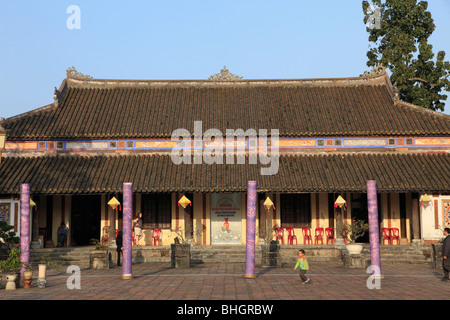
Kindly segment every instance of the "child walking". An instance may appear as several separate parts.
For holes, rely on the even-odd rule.
[[[295,267],[294,270],[295,270],[299,267],[300,267],[299,272],[299,277],[303,280],[302,284],[306,284],[311,282],[311,278],[310,280],[307,276],[306,278],[306,273],[309,269],[309,265],[307,260],[305,257],[305,251],[302,249],[300,249],[298,253],[299,256]]]

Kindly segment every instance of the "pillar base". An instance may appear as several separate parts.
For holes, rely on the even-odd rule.
[[[41,247],[41,245],[39,241],[32,241],[31,244],[31,248],[34,249],[40,249]]]
[[[251,279],[255,279],[256,277],[256,275],[244,275],[244,278]]]
[[[121,275],[121,279],[124,280],[130,280],[134,279],[134,276],[132,275]]]

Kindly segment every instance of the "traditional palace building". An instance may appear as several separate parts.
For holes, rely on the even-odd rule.
[[[224,70],[206,80],[181,80],[165,81],[93,79],[70,68],[59,89],[55,89],[54,102],[46,106],[0,121],[0,135],[7,135],[0,165],[0,219],[5,220],[19,230],[19,188],[22,183],[30,183],[32,200],[36,205],[32,210],[32,239],[46,246],[56,245],[56,229],[63,220],[70,228],[67,246],[87,245],[90,239],[113,238],[114,230],[121,227],[121,207],[114,211],[107,203],[114,197],[122,203],[122,183],[133,182],[133,212],[143,212],[144,234],[140,244],[150,246],[153,229],[162,229],[162,245],[170,245],[175,235],[173,229],[179,228],[198,245],[245,244],[246,194],[247,182],[255,179],[260,200],[256,223],[262,230],[275,225],[295,230],[299,244],[303,244],[301,227],[335,227],[337,214],[348,220],[355,218],[367,219],[366,180],[376,180],[380,227],[399,228],[402,244],[436,242],[442,235],[442,229],[450,224],[450,116],[400,101],[384,68],[357,77],[333,79],[245,80]],[[340,210],[333,205],[340,195],[348,204]],[[274,205],[269,211],[262,205],[268,196]],[[178,201],[184,196],[192,202],[184,208]],[[426,195],[430,202],[420,200]]]

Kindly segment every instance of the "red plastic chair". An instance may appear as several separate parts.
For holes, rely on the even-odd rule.
[[[316,228],[315,231],[315,244],[318,244],[319,239],[320,240],[322,245],[323,245],[323,237],[324,229],[322,228]]]
[[[161,244],[161,240],[160,236],[161,232],[161,229],[153,229],[152,240],[153,245],[157,246],[156,245],[157,240],[158,242],[159,247]]]
[[[309,227],[306,227],[302,228],[302,231],[304,239],[304,243],[305,245],[307,240],[310,245],[312,242],[312,240],[311,231]]]
[[[296,235],[295,234],[294,229],[292,228],[286,228],[286,229],[288,232],[288,244],[293,245],[293,241],[295,238],[296,244],[298,244]]]
[[[325,228],[327,243],[328,244],[331,239],[331,243],[334,244],[335,242],[334,233],[334,229],[330,227],[329,228]]]
[[[381,229],[383,233],[382,240],[383,245],[385,244],[385,240],[388,240],[388,244],[392,244],[392,242],[391,229],[387,228],[383,228]]]
[[[284,229],[282,228],[277,228],[275,229],[276,233],[276,238],[277,240],[281,239],[281,243],[284,244]]]
[[[397,245],[400,245],[400,240],[399,229],[397,228],[392,228],[390,229],[391,233],[391,243],[392,245],[394,240],[398,241],[397,242]]]

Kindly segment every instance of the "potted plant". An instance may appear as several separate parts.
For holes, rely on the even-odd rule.
[[[171,246],[171,266],[177,268],[190,268],[190,261],[191,257],[190,252],[190,248],[191,244],[186,241],[183,235],[184,231],[180,228],[170,230],[176,233],[177,237],[174,238],[174,242]]]
[[[24,288],[30,288],[31,283],[32,281],[32,277],[33,273],[32,266],[31,264],[23,264],[24,269],[25,269],[23,273],[24,278],[23,280],[24,284]]]
[[[337,232],[339,232],[345,240],[347,249],[350,254],[360,254],[362,250],[363,246],[360,244],[355,243],[356,240],[364,235],[368,231],[369,227],[368,223],[362,220],[353,219],[349,225],[347,222],[340,222],[337,226]]]
[[[96,239],[91,239],[91,244],[95,245],[95,249],[90,253],[90,267],[93,269],[109,269],[110,265],[110,263],[109,242],[107,243],[102,243],[100,240]]]
[[[6,260],[1,261],[0,267],[2,271],[6,276],[7,283],[5,289],[6,290],[14,290],[17,288],[17,284],[19,273],[22,267],[22,263],[20,259],[22,254],[18,248],[12,248],[10,253]]]

